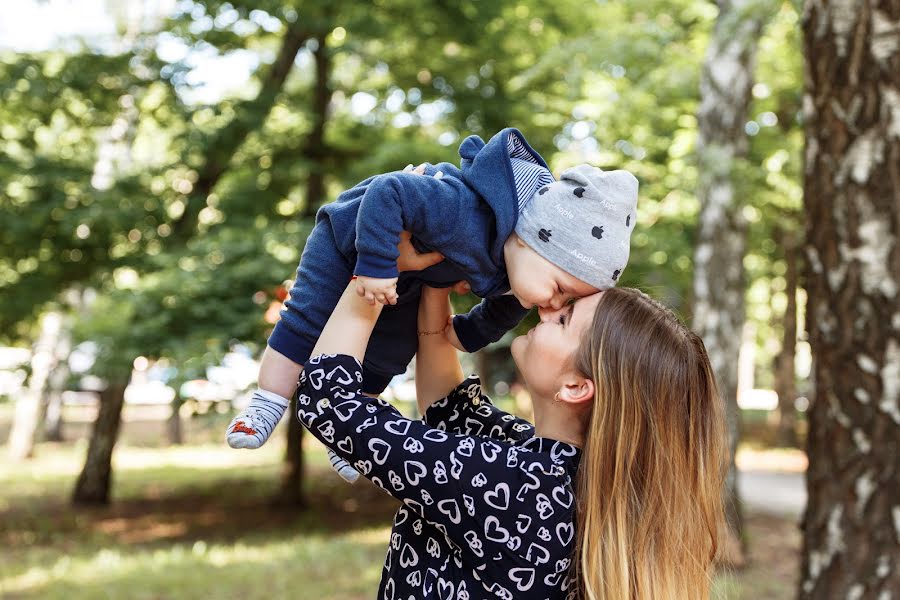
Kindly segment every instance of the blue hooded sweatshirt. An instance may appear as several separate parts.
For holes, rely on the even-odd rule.
[[[515,297],[506,294],[510,289],[503,253],[504,243],[514,230],[520,208],[538,188],[552,180],[548,166],[517,129],[507,128],[494,135],[487,144],[477,136],[467,137],[460,146],[461,167],[448,163],[426,164],[425,176],[406,172],[392,172],[371,177],[342,193],[334,202],[322,207],[317,213],[316,224],[304,250],[294,287],[269,341],[271,347],[300,365],[305,361],[352,274],[377,278],[398,277],[398,305],[386,306],[372,336],[366,358],[378,355],[380,365],[365,365],[386,376],[404,372],[418,342],[414,331],[411,340],[398,340],[408,335],[410,321],[414,330],[421,284],[444,287],[465,279],[475,294],[485,299],[465,315],[456,316],[453,324],[457,335],[467,351],[474,352],[499,338],[528,314]],[[399,255],[397,248],[402,230],[410,231],[417,251],[439,251],[446,260],[423,271],[398,273],[396,262]],[[405,310],[406,317],[390,314]]]

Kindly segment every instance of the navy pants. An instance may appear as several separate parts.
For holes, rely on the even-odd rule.
[[[320,334],[351,278],[356,259],[356,255],[346,256],[339,249],[328,221],[320,221],[311,232],[303,252],[295,281],[275,329],[269,339],[269,346],[298,364],[303,364],[308,358]],[[397,288],[399,297],[397,304],[384,307],[372,333],[363,364],[363,391],[372,394],[380,394],[393,377],[404,372],[417,351],[417,321],[419,300],[423,283],[438,287],[446,287],[465,278],[458,268],[446,261],[422,271],[400,273]]]

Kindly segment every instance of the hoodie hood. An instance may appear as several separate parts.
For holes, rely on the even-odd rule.
[[[513,233],[519,212],[530,200],[536,190],[554,181],[552,174],[543,158],[533,150],[519,130],[512,128],[506,128],[497,133],[486,143],[477,135],[468,136],[460,145],[461,169],[464,181],[478,193],[491,208],[496,218],[496,235],[491,250],[491,255],[499,264],[503,264],[502,249],[507,238]]]

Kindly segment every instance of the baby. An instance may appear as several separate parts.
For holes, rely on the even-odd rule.
[[[262,359],[257,389],[249,405],[227,426],[226,439],[233,448],[257,448],[264,444],[286,409],[304,364],[349,280],[354,277],[366,298],[386,304],[373,332],[364,360],[362,390],[372,395],[381,393],[394,375],[404,372],[416,351],[418,335],[431,332],[416,332],[421,285],[443,288],[464,280],[482,301],[467,314],[455,316],[446,334],[461,351],[476,352],[517,325],[533,306],[559,308],[567,302],[614,286],[628,260],[630,236],[635,224],[638,183],[634,176],[624,170],[606,172],[587,164],[565,170],[557,183],[545,162],[516,129],[508,128],[497,133],[487,144],[477,136],[470,136],[460,145],[461,167],[446,163],[425,166],[424,173],[392,172],[368,178],[320,209],[302,255],[297,276]],[[409,232],[417,252],[440,252],[446,260],[418,271],[397,272],[398,246],[403,231]],[[332,465],[349,482],[358,475],[349,465],[332,455]]]

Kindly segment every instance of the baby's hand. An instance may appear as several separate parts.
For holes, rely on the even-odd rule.
[[[398,297],[396,290],[398,278],[377,278],[358,276],[356,279],[356,290],[358,295],[365,298],[370,305],[374,305],[376,301],[382,304],[396,304]]]

